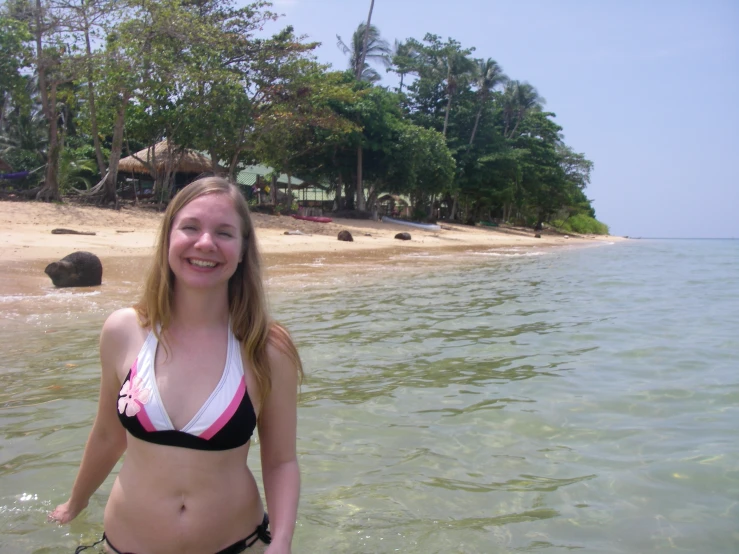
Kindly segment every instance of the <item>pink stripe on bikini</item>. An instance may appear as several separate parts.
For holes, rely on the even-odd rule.
[[[243,398],[246,391],[245,380],[242,378],[239,384],[239,386],[230,404],[217,420],[207,429],[199,435],[202,438],[208,440],[214,436],[217,432],[221,430],[226,423],[230,420],[238,408]]]
[[[139,404],[141,408],[136,416],[143,428],[148,432],[153,432],[156,430],[147,413],[145,405]],[[131,374],[130,378],[132,382],[135,376],[136,378],[137,370],[137,365],[138,359],[136,359],[131,369]]]

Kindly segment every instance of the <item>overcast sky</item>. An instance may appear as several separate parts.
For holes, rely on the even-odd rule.
[[[390,43],[410,37],[421,39],[428,32],[458,40],[465,47],[476,47],[475,57],[496,59],[509,77],[534,84],[563,129],[566,143],[595,163],[592,181],[585,193],[594,201],[597,217],[610,226],[612,234],[636,237],[739,237],[739,138],[739,0],[623,0],[515,0],[376,0],[372,21]],[[336,46],[336,33],[348,40],[357,25],[367,17],[370,0],[276,0],[272,10],[284,14],[273,31],[290,23],[298,33],[322,43],[316,54],[321,61],[345,70],[348,61]],[[380,84],[395,85],[393,76],[386,76]]]

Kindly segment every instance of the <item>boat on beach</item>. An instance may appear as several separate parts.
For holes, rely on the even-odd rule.
[[[392,218],[387,216],[382,216],[382,222],[387,223],[391,223],[403,225],[425,230],[433,231],[437,231],[442,228],[437,224],[429,224],[414,222],[407,221],[399,219]]]
[[[310,216],[305,216],[294,214],[291,216],[296,219],[316,222],[323,223],[328,223],[332,222],[332,219],[328,217]]]

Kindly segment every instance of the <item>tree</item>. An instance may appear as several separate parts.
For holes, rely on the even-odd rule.
[[[50,0],[18,0],[8,6],[8,15],[14,19],[23,23],[29,31],[34,48],[31,63],[37,78],[41,112],[45,118],[48,130],[48,138],[46,171],[43,185],[37,193],[36,198],[40,200],[56,200],[60,199],[57,177],[61,145],[59,134],[59,106],[57,100],[58,86],[72,80],[71,72],[73,68],[69,63],[69,49],[61,33],[64,23],[61,13],[52,6]]]
[[[337,45],[344,54],[349,56],[349,68],[357,80],[372,83],[379,81],[381,77],[379,73],[371,67],[367,60],[378,61],[387,67],[391,53],[390,45],[381,37],[379,29],[373,25],[368,26],[362,21],[353,34],[350,45],[345,44],[341,37],[337,34]]]
[[[29,64],[32,53],[28,46],[31,36],[26,25],[9,17],[0,15],[0,50],[3,54],[0,58],[0,133],[4,128],[6,107],[13,97],[17,103],[25,96],[27,79],[21,74],[21,70]]]
[[[286,78],[278,101],[272,103],[269,109],[260,114],[255,123],[255,130],[253,135],[254,153],[261,161],[268,164],[278,173],[286,173],[288,177],[287,200],[291,199],[291,178],[297,169],[309,170],[310,160],[329,143],[341,142],[347,134],[358,131],[356,124],[332,110],[332,104],[339,102],[353,102],[356,98],[354,91],[343,79],[341,73],[325,74],[321,66],[312,61],[297,59],[290,66],[281,68]]]
[[[477,89],[478,103],[478,107],[472,132],[470,138],[468,149],[473,145],[479,122],[484,108],[491,96],[492,91],[498,86],[506,83],[508,79],[496,61],[489,58],[486,60],[476,60],[477,64],[475,75],[475,84]]]
[[[387,71],[394,71],[400,76],[400,80],[398,90],[399,94],[403,92],[404,80],[405,76],[412,72],[416,66],[418,54],[412,42],[408,41],[401,41],[395,40],[390,59],[392,66],[387,69]]]
[[[475,62],[469,57],[475,48],[463,49],[458,41],[449,38],[446,43],[442,43],[439,36],[432,34],[427,34],[421,43],[412,39],[408,40],[409,46],[418,53],[415,71],[422,82],[416,83],[415,92],[423,94],[424,89],[439,89],[443,90],[445,101],[443,110],[444,116],[442,133],[446,138],[453,99],[461,89],[465,89],[469,84],[474,74]]]
[[[427,201],[433,206],[432,198],[447,189],[454,177],[455,161],[442,134],[432,129],[428,129],[409,123],[402,123],[399,127],[390,170],[388,188],[391,193],[410,194],[414,211],[419,208],[421,203]]]
[[[545,99],[541,97],[533,86],[525,82],[513,81],[509,81],[506,86],[503,96],[504,134],[505,138],[512,138],[526,115],[533,110],[541,110],[542,106],[546,103]]]
[[[352,44],[351,48],[345,44],[339,35],[337,35],[338,45],[343,52],[350,55],[350,67],[353,71],[357,81],[372,83],[380,80],[380,75],[366,62],[367,58],[380,60],[387,65],[389,60],[390,50],[388,43],[380,37],[380,31],[370,23],[374,1],[372,0],[368,21],[359,25],[352,37]],[[357,148],[356,192],[357,200],[357,209],[364,210],[365,206],[363,179],[363,149],[361,143]]]
[[[28,77],[24,77],[25,85],[22,90],[15,90],[6,102],[5,107],[4,127],[0,131],[0,156],[18,171],[26,170],[31,171],[44,168],[47,157],[48,135],[48,127],[41,110],[40,101],[35,81]]]
[[[101,177],[105,177],[107,170],[100,141],[96,103],[96,96],[94,83],[96,66],[92,46],[92,38],[100,38],[100,31],[107,20],[115,16],[116,12],[120,10],[119,3],[112,0],[59,0],[58,8],[67,11],[70,15],[68,20],[69,30],[75,43],[81,43],[84,50],[82,57],[87,90],[88,109],[93,143],[97,165]]]

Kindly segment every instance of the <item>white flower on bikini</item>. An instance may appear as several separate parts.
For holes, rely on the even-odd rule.
[[[151,390],[143,387],[139,376],[135,376],[124,383],[119,393],[118,410],[120,414],[124,414],[128,417],[133,417],[137,415],[143,405],[147,403],[151,396]]]

